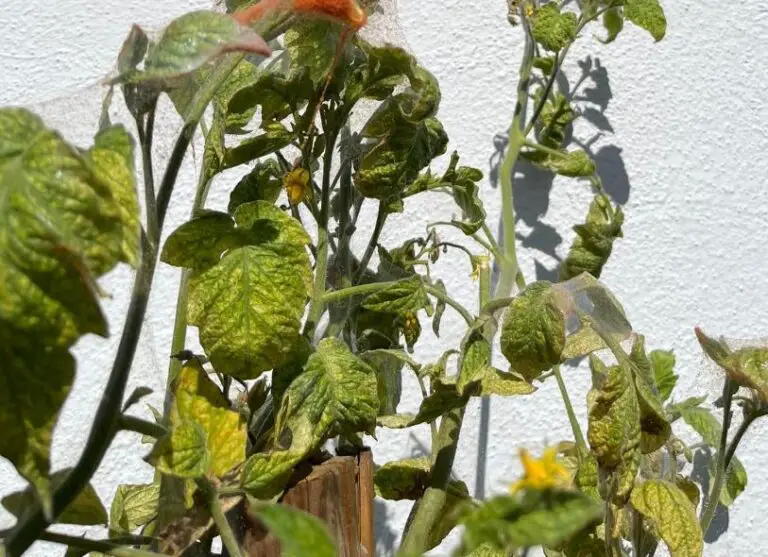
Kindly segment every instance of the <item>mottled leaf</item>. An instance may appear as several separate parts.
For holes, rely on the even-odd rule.
[[[57,523],[81,525],[106,525],[108,521],[107,512],[92,485],[88,483],[70,505],[66,507],[56,520]],[[25,490],[9,494],[2,499],[2,506],[17,518],[21,517],[26,509],[36,506],[37,502],[37,495],[30,487]],[[71,467],[56,472],[51,475],[51,486],[54,491],[64,480],[71,471]]]
[[[260,499],[268,499],[280,493],[293,472],[296,465],[304,458],[311,447],[302,446],[299,450],[279,450],[266,453],[258,453],[248,458],[244,466],[241,481],[241,486],[248,494]]]
[[[97,148],[85,155],[63,141],[59,135],[47,129],[38,117],[23,109],[0,109],[0,188],[3,193],[0,204],[0,320],[50,346],[68,347],[80,336],[89,332],[106,336],[107,325],[98,305],[95,278],[109,271],[120,261],[135,262],[137,223],[128,216],[132,199],[135,203],[131,170],[133,156],[130,139],[121,128],[111,128],[99,135]]]
[[[282,189],[282,172],[277,159],[273,158],[257,162],[253,169],[240,180],[230,194],[228,212],[233,215],[237,207],[245,203],[262,200],[272,203],[276,202]]]
[[[285,33],[285,48],[293,64],[299,67],[303,66],[308,68],[310,77],[315,84],[320,84],[327,76],[332,67],[334,58],[338,48],[342,27],[334,22],[314,19],[294,25]]]
[[[430,315],[432,311],[432,304],[428,295],[423,281],[420,277],[416,276],[410,279],[400,281],[369,296],[363,302],[362,307],[369,310],[382,313],[401,314],[408,312],[416,312],[425,308]]]
[[[109,521],[111,531],[118,534],[132,533],[138,528],[151,522],[157,515],[160,496],[160,484],[149,484],[147,485],[119,485],[117,489],[111,505]]]
[[[302,316],[312,280],[309,258],[305,248],[310,239],[299,222],[267,202],[258,201],[238,206],[234,216],[239,247],[226,251],[216,265],[195,273],[190,281],[189,323],[199,328],[201,343],[216,370],[243,379],[251,379],[290,360],[298,342]]]
[[[172,233],[166,241],[161,254],[161,260],[170,265],[195,269],[206,269],[216,264],[220,259],[223,252],[236,246],[239,239],[235,232],[235,225],[231,217],[225,213],[210,211],[183,224]]]
[[[191,421],[184,421],[174,425],[170,432],[158,440],[146,460],[162,473],[183,478],[202,478],[210,466],[210,456],[208,452],[206,435],[204,430],[198,423]]]
[[[576,14],[571,12],[561,13],[557,2],[548,2],[535,11],[531,20],[531,31],[534,39],[544,48],[551,51],[557,51],[567,46],[576,37],[577,19]]]
[[[291,144],[295,137],[294,133],[278,122],[267,124],[263,126],[263,132],[244,140],[237,146],[227,150],[222,164],[224,168],[230,168],[253,161],[259,158],[273,153]]]
[[[501,351],[510,363],[512,369],[523,376],[526,380],[531,381],[553,366],[560,362],[565,343],[565,317],[556,304],[551,288],[551,284],[543,280],[530,285],[512,301],[505,316],[501,334]]]
[[[588,177],[592,175],[596,172],[596,167],[590,156],[583,150],[580,149],[571,151],[561,150],[556,153],[552,153],[533,150],[524,152],[524,157],[535,165],[541,168],[566,177]]]
[[[626,18],[634,24],[648,31],[655,40],[659,41],[663,39],[666,33],[667,22],[663,9],[658,0],[626,0],[624,7],[624,14]]]
[[[0,354],[4,364],[0,373],[0,424],[3,434],[0,438],[0,454],[13,463],[18,472],[35,487],[45,508],[49,508],[51,492],[49,477],[51,436],[61,407],[71,388],[75,373],[75,360],[68,351],[61,348],[41,346],[28,333],[16,331],[7,327],[0,319]],[[0,305],[4,302],[0,297]]]
[[[645,454],[652,453],[664,446],[671,434],[671,426],[668,420],[657,390],[653,374],[652,365],[645,352],[644,337],[639,334],[634,341],[630,357],[630,362],[634,376],[636,391],[640,408],[640,422],[641,430],[640,449]]]
[[[577,225],[573,228],[577,235],[561,268],[559,277],[561,281],[570,279],[586,272],[596,278],[600,277],[603,268],[611,254],[614,241],[622,236],[622,227],[624,220],[624,215],[621,208],[614,209],[605,195],[596,195],[591,204],[584,224]]]
[[[320,342],[315,353],[310,356],[302,373],[290,384],[283,397],[275,428],[279,440],[289,431],[291,438],[291,449],[296,450],[318,447],[327,437],[337,434],[364,432],[373,433],[379,404],[375,370],[351,352],[343,342],[332,337]]]
[[[703,553],[703,536],[696,516],[695,509],[684,492],[673,483],[660,480],[650,480],[641,484],[633,490],[631,497],[631,505],[648,520],[652,522],[658,534],[668,547],[671,557],[700,557]]]
[[[641,436],[640,407],[631,372],[628,366],[622,365],[607,367],[596,356],[591,356],[590,361],[593,377],[593,387],[588,394],[588,441],[601,469],[611,473],[616,480],[610,494],[603,494],[604,498],[608,495],[617,502],[624,500],[632,488],[639,465]]]

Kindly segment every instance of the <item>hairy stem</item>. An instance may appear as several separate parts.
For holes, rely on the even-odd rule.
[[[73,536],[50,532],[43,532],[40,537],[41,540],[68,546],[93,552],[97,552],[116,557],[161,557],[161,554],[143,550],[135,549],[118,545],[112,540],[92,540],[77,536]]]
[[[712,485],[707,502],[702,512],[700,519],[701,531],[706,534],[710,526],[719,502],[720,496],[724,482],[727,468],[726,461],[726,457],[728,450],[728,434],[730,427],[732,412],[731,408],[734,391],[732,379],[726,377],[723,388],[723,416],[720,443],[718,448],[715,478]]]
[[[475,498],[481,500],[485,498],[485,487],[487,460],[486,449],[488,443],[490,414],[490,402],[491,400],[489,396],[483,396],[481,400],[481,425],[479,433],[478,446],[478,453],[476,459]],[[491,266],[488,257],[483,257],[478,261],[479,277],[479,308],[482,308],[489,303],[491,296]],[[488,362],[491,363],[492,354],[490,349],[488,355]]]

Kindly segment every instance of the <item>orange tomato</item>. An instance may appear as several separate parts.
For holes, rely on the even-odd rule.
[[[308,13],[325,17],[345,24],[356,30],[362,28],[367,22],[367,16],[356,0],[263,0],[253,5],[235,12],[233,16],[240,24],[247,25],[264,17],[266,13],[286,6],[295,12]]]

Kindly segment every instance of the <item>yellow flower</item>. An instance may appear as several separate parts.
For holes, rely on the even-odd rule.
[[[310,181],[310,174],[305,168],[296,168],[285,175],[283,182],[284,187],[287,193],[289,201],[291,205],[296,205],[302,202],[303,200],[312,198],[312,193]]]
[[[558,487],[567,487],[570,483],[571,477],[567,470],[557,459],[557,447],[548,447],[540,459],[533,458],[526,449],[520,449],[520,458],[524,468],[524,476],[510,487],[510,492],[514,493],[526,489],[543,490]]]

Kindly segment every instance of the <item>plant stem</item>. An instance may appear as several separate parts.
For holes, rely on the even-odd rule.
[[[336,302],[350,297],[371,294],[395,285],[401,281],[387,281],[385,282],[381,282],[358,285],[343,289],[327,292],[323,296],[323,302],[326,303]]]
[[[702,512],[700,519],[701,529],[705,536],[710,526],[719,502],[721,492],[724,482],[726,470],[726,454],[728,450],[727,445],[732,413],[731,409],[732,397],[734,392],[732,380],[727,376],[724,381],[723,394],[723,418],[720,442],[717,454],[716,472],[714,481],[706,504]]]
[[[118,421],[118,427],[120,430],[133,432],[152,437],[158,439],[167,433],[167,430],[159,424],[141,419],[133,416],[121,415]]]
[[[737,430],[728,447],[725,458],[724,465],[726,472],[735,454],[735,452],[744,435],[755,419],[755,416],[746,416]]]
[[[439,289],[433,286],[424,284],[424,287],[427,293],[444,302],[458,312],[469,326],[473,325],[475,320],[471,313],[467,310],[459,303]]]
[[[477,461],[475,484],[475,498],[482,500],[485,496],[485,488],[487,457],[486,452],[489,434],[490,406],[490,396],[483,396],[481,399],[481,415],[480,422],[481,424],[479,433]],[[482,308],[489,303],[491,296],[491,267],[489,257],[483,257],[478,260],[479,280],[479,308]],[[492,356],[490,346],[487,355],[489,365],[491,364]]]
[[[201,479],[196,482],[198,486],[207,498],[208,508],[221,537],[222,543],[231,557],[244,557],[239,543],[222,508],[216,488],[206,479]]]
[[[502,236],[503,258],[497,262],[501,271],[501,276],[495,290],[495,298],[508,297],[511,293],[518,271],[516,248],[515,219],[513,192],[513,172],[525,140],[525,135],[523,131],[524,118],[528,101],[528,90],[533,67],[534,47],[534,42],[530,34],[525,14],[521,12],[521,18],[525,32],[525,48],[519,74],[517,93],[517,99],[512,123],[509,130],[507,150],[502,162],[499,173],[501,185],[502,217]]]
[[[138,118],[136,118],[136,124],[142,156],[142,165],[144,185],[146,219],[147,221],[147,233],[150,238],[159,237],[158,231],[157,211],[154,178],[154,173],[152,159],[152,148],[157,99],[154,100],[148,112],[145,124]]]
[[[561,371],[560,366],[556,365],[553,369],[558,385],[566,410],[572,431],[579,450],[579,455],[588,453],[588,451],[584,436],[577,418],[566,387]]]
[[[375,225],[372,234],[360,263],[358,271],[352,284],[359,284],[362,279],[365,275],[366,270],[372,256],[378,243],[380,235],[382,231],[388,215],[385,204],[380,200]]]
[[[148,551],[119,546],[110,540],[92,540],[80,537],[51,532],[42,532],[39,539],[46,541],[78,548],[85,550],[102,553],[116,557],[162,557],[161,554]]]

